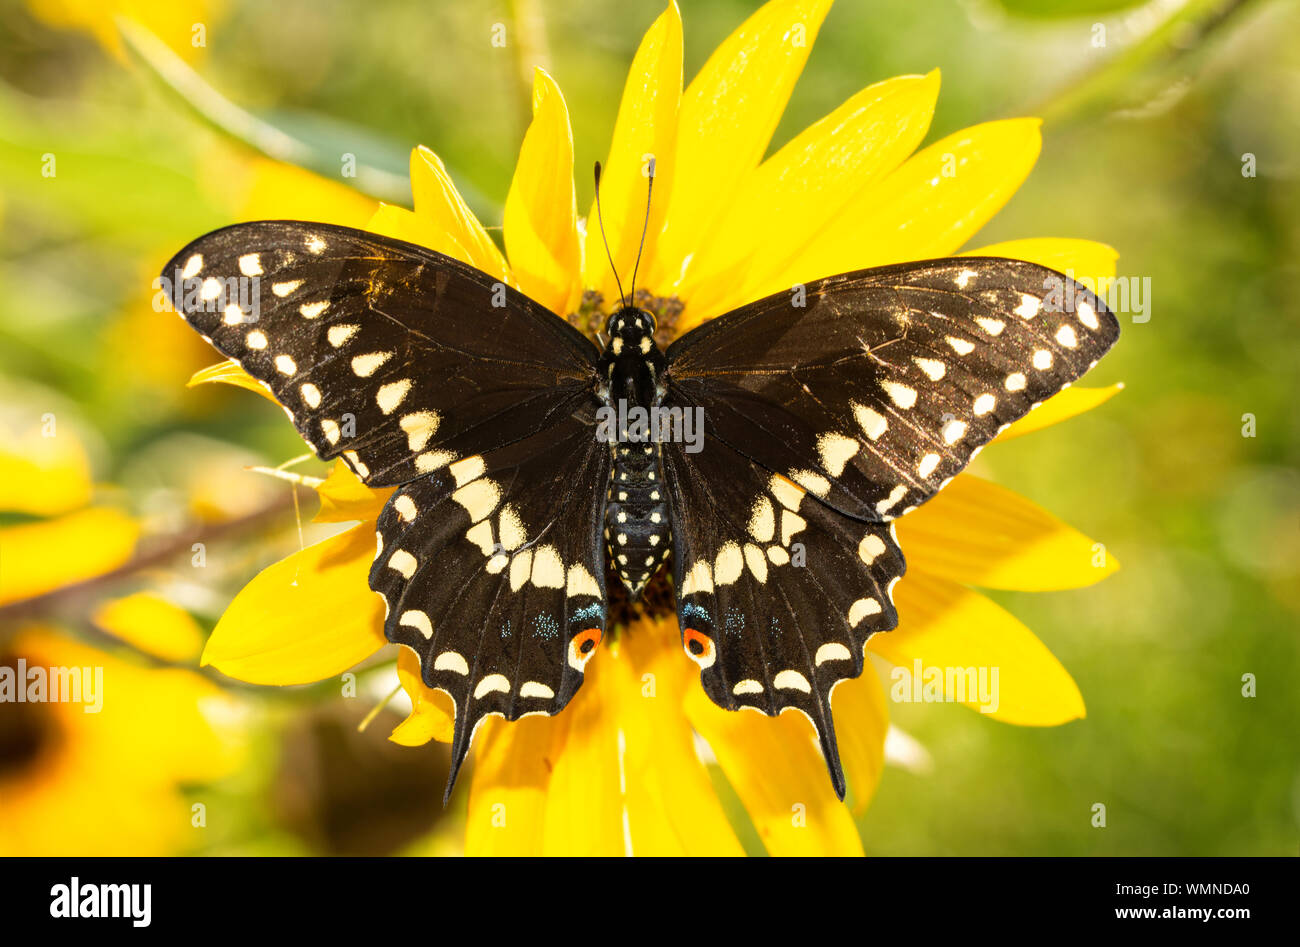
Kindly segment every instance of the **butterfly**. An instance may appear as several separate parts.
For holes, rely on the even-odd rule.
[[[846,794],[830,706],[835,684],[863,674],[867,639],[898,624],[892,593],[906,566],[892,523],[939,492],[996,434],[1086,373],[1118,338],[1118,320],[1092,292],[1050,269],[1013,259],[966,257],[910,262],[814,280],[719,316],[660,348],[655,315],[622,299],[596,344],[563,318],[485,272],[418,245],[345,227],[295,220],[232,225],[196,239],[164,268],[174,307],[206,340],[268,388],[318,457],[342,459],[366,486],[396,488],[377,519],[376,551],[368,584],[386,603],[385,636],[419,655],[423,683],[450,696],[456,707],[448,797],[479,725],[490,716],[555,715],[572,699],[610,627],[607,563],[634,598],[669,560],[682,645],[710,699],[727,710],[801,711],[813,724],[836,794]]]

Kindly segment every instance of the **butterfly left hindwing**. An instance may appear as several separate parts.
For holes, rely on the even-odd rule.
[[[831,693],[839,681],[860,676],[865,662],[864,646],[870,635],[898,624],[891,591],[906,567],[889,524],[860,522],[831,509],[784,476],[766,470],[715,439],[696,455],[667,444],[663,460],[674,536],[674,581],[683,648],[701,669],[701,685],[712,700],[725,709],[753,708],[774,716],[790,707],[804,712],[815,727],[838,796],[846,791],[831,716]]]
[[[1056,272],[1029,263],[993,258],[953,258],[867,270],[809,283],[802,293],[774,295],[718,318],[683,337],[668,350],[665,406],[703,412],[702,451],[694,456],[677,444],[664,445],[664,465],[671,501],[675,587],[683,647],[699,666],[705,692],[724,709],[751,706],[773,716],[792,706],[805,712],[816,727],[834,787],[842,799],[845,787],[835,742],[830,700],[836,682],[862,674],[866,638],[898,624],[890,593],[906,567],[890,523],[942,489],[997,433],[1086,372],[1116,340],[1119,323],[1094,295]],[[1055,292],[1071,304],[1053,307]]]

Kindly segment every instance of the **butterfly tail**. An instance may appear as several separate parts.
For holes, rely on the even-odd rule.
[[[846,794],[846,780],[839,752],[829,700],[819,701],[819,719],[816,728],[818,733],[819,745],[825,761],[833,788],[839,800],[843,801]]]
[[[472,726],[466,719],[467,715],[458,709],[455,722],[453,740],[451,746],[451,763],[442,801],[445,809],[449,804],[459,772],[468,754],[476,726]]]

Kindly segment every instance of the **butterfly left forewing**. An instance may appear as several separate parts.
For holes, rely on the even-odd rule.
[[[954,258],[893,266],[830,278],[747,305],[688,334],[668,350],[670,399],[702,407],[708,432],[772,471],[794,479],[836,509],[854,517],[888,521],[931,497],[1001,430],[1083,375],[1111,346],[1119,334],[1116,319],[1092,293],[1058,273],[1030,263],[996,258]]]
[[[892,533],[892,520],[933,496],[997,433],[1088,371],[1116,340],[1119,324],[1096,296],[1057,273],[1029,263],[993,258],[955,258],[894,266],[826,279],[747,305],[691,332],[668,349],[665,407],[702,410],[704,435],[699,455],[673,443],[664,447],[664,468],[671,501],[675,587],[683,645],[701,668],[701,682],[712,700],[728,710],[748,706],[773,715],[793,706],[807,714],[817,729],[835,789],[844,792],[829,702],[835,683],[862,673],[866,638],[897,625],[891,592],[906,565]]]

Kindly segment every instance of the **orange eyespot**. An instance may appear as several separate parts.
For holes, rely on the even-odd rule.
[[[600,628],[590,628],[582,631],[571,639],[569,647],[569,663],[573,668],[582,671],[602,639],[603,634]]]
[[[688,656],[703,668],[707,668],[713,664],[715,657],[714,642],[710,637],[695,629],[687,628],[683,631],[683,644]]]

